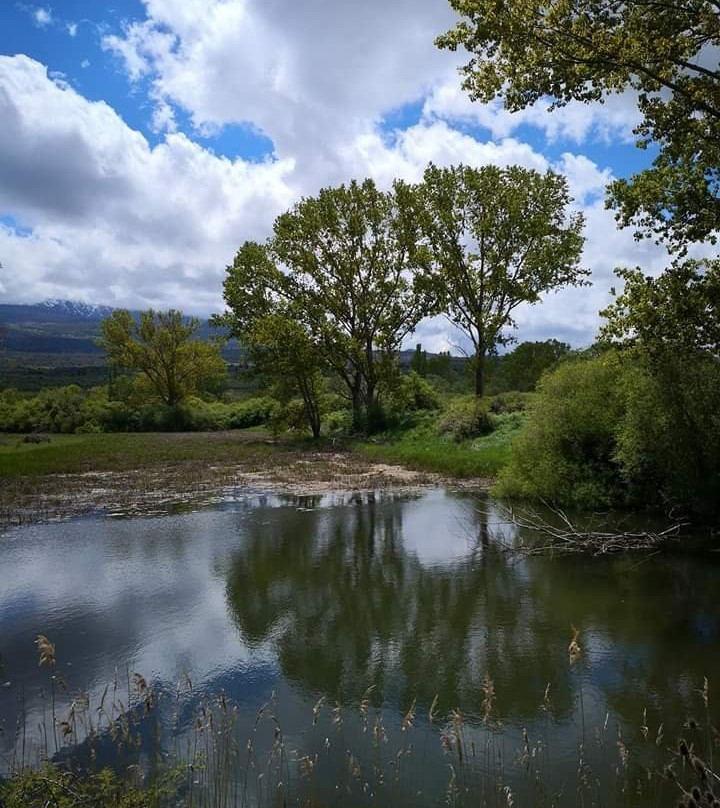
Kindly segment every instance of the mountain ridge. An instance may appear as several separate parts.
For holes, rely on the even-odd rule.
[[[112,314],[114,307],[103,304],[93,303],[88,303],[83,301],[67,299],[53,298],[33,304],[29,304],[30,307],[41,307],[46,310],[54,312],[66,312],[87,319],[104,319]]]
[[[5,358],[17,358],[25,363],[32,363],[32,357],[66,356],[76,365],[81,355],[94,362],[105,354],[96,341],[101,335],[101,323],[117,309],[104,304],[93,304],[75,300],[49,299],[35,304],[10,304],[0,303],[0,326],[4,326],[2,337],[2,352]],[[217,332],[206,319],[201,319],[197,334],[199,338],[206,339]],[[237,360],[237,349],[227,345],[224,352],[229,361]],[[139,316],[140,311],[130,311],[135,317]]]

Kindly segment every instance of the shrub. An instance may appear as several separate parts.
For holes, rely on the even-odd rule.
[[[431,383],[414,371],[400,376],[400,382],[396,391],[394,402],[396,407],[403,412],[431,411],[440,409],[440,397]]]
[[[568,361],[542,380],[526,426],[514,443],[511,461],[501,475],[497,488],[497,493],[523,498],[540,499],[582,507],[607,506],[624,499],[624,488],[620,465],[617,460],[615,433],[624,413],[624,405],[619,378],[622,370],[618,355],[611,353],[595,359]]]
[[[75,385],[67,387],[41,390],[36,396],[23,398],[14,390],[4,390],[0,396],[0,431],[26,433],[32,432],[77,433],[137,431],[204,431],[257,426],[268,422],[275,404],[272,398],[257,398],[238,403],[208,402],[194,396],[173,407],[139,396],[140,386],[126,385],[127,398],[120,400],[108,400],[108,388],[102,387],[85,390]]]
[[[497,414],[521,412],[527,409],[533,397],[533,393],[514,391],[499,394],[492,397],[490,404],[490,410],[493,414]]]
[[[524,429],[513,445],[512,459],[501,476],[495,491],[501,495],[543,500],[584,508],[625,505],[706,517],[720,511],[720,366],[714,358],[699,355],[654,357],[652,361],[634,351],[622,353],[610,352],[592,358],[569,361],[544,378]]]
[[[133,422],[134,411],[125,403],[121,401],[106,401],[102,409],[99,416],[99,423],[103,432],[118,432],[129,431],[133,428],[134,420]]]
[[[647,502],[685,513],[709,516],[720,511],[720,367],[715,359],[706,356],[664,356],[662,363],[633,362],[632,371],[625,374],[623,387],[626,400],[626,414],[617,431],[617,456],[633,503]]]
[[[337,409],[327,414],[324,419],[324,424],[327,434],[332,435],[341,435],[350,433],[352,426],[352,412],[348,409]]]
[[[274,434],[277,435],[284,431],[290,431],[298,433],[303,433],[309,431],[308,420],[303,400],[299,398],[292,398],[290,400],[275,404],[270,421],[270,427]]]
[[[381,399],[377,405],[369,408],[367,430],[368,434],[401,427],[410,427],[416,424],[420,415],[427,412],[440,409],[440,396],[431,383],[414,371],[404,374],[393,374],[384,386]]]
[[[261,397],[247,400],[231,406],[228,421],[228,427],[232,429],[240,429],[264,425],[269,422],[276,404],[272,398],[266,397]]]
[[[437,421],[437,431],[441,434],[449,435],[457,442],[483,436],[493,431],[494,425],[485,401],[474,397],[462,397],[452,401]]]

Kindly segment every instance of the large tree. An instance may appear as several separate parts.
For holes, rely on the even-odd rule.
[[[571,101],[594,102],[627,90],[636,94],[641,121],[635,132],[642,148],[652,145],[658,150],[651,167],[626,180],[617,180],[610,186],[609,205],[615,207],[621,225],[636,224],[639,237],[654,235],[680,251],[689,241],[715,240],[720,224],[720,72],[716,50],[720,42],[720,3],[716,0],[508,0],[448,0],[461,17],[456,27],[437,39],[438,46],[454,50],[463,45],[473,56],[464,68],[464,86],[473,99],[487,102],[500,97],[509,111],[519,111],[547,97],[555,108]]]
[[[145,379],[154,393],[167,406],[174,407],[187,397],[202,390],[217,386],[225,377],[226,367],[217,344],[195,339],[200,323],[196,318],[187,318],[179,311],[156,312],[152,310],[141,313],[138,321],[128,310],[116,310],[102,324],[102,338],[99,342],[107,352],[110,363],[115,367],[137,372]]]
[[[371,429],[377,412],[383,379],[393,365],[394,355],[404,338],[428,311],[430,301],[423,284],[424,276],[418,270],[422,265],[422,251],[418,251],[412,188],[397,182],[391,191],[379,190],[372,180],[321,190],[317,197],[305,198],[276,220],[273,235],[265,247],[242,248],[234,267],[229,267],[225,298],[231,313],[238,311],[231,289],[246,288],[248,296],[258,301],[261,292],[247,274],[260,273],[273,295],[285,300],[328,365],[344,384],[351,402],[355,429]],[[249,270],[238,271],[238,262],[248,264]]]
[[[601,313],[607,320],[601,331],[601,338],[616,344],[639,349],[653,359],[666,360],[670,353],[680,357],[701,353],[720,361],[720,260],[689,260],[675,263],[658,277],[646,276],[641,268],[615,270],[623,282],[623,289],[610,306]]]
[[[322,374],[326,367],[322,353],[303,323],[302,312],[294,299],[292,279],[278,269],[270,257],[266,246],[253,242],[246,242],[238,252],[224,282],[224,297],[228,308],[223,316],[214,318],[216,323],[226,327],[248,350],[253,366],[273,389],[279,400],[286,401],[296,396],[302,400],[305,420],[314,437],[320,436],[324,397],[324,382]]]
[[[570,285],[579,285],[588,273],[578,265],[584,241],[582,234],[584,220],[581,214],[568,212],[570,199],[565,178],[549,171],[545,174],[515,166],[504,169],[492,166],[477,169],[464,166],[440,168],[430,164],[418,189],[421,203],[417,218],[424,233],[426,248],[431,256],[429,277],[449,319],[468,337],[474,349],[476,395],[483,396],[485,387],[485,362],[487,355],[509,339],[506,330],[514,326],[513,314],[518,305],[538,303],[543,294]]]

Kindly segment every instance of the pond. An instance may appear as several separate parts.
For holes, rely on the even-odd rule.
[[[278,804],[311,794],[317,805],[358,805],[504,804],[676,804],[678,788],[646,773],[672,761],[678,735],[684,734],[707,759],[713,754],[705,723],[714,710],[712,684],[720,659],[718,562],[713,554],[612,557],[524,557],[506,551],[516,537],[497,506],[483,494],[436,489],[411,493],[331,494],[309,497],[247,495],[213,508],[146,518],[91,517],[12,529],[0,539],[0,769],[45,752],[54,759],[95,756],[124,765],[133,754],[146,770],[153,753],[170,760],[218,753],[219,724],[200,726],[218,708],[231,717],[237,768],[225,804]],[[132,715],[138,741],[119,754],[109,742],[110,724]],[[39,666],[34,639],[42,633],[55,645],[56,667]],[[212,767],[206,759],[204,774],[190,773],[190,787],[205,788]],[[572,661],[567,650],[575,627],[582,652]],[[710,704],[704,705],[705,676],[710,680]],[[682,726],[693,716],[699,728]]]

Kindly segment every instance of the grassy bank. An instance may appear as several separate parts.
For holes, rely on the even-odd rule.
[[[522,417],[513,413],[513,417],[499,417],[494,431],[486,436],[457,442],[451,436],[438,434],[432,419],[409,431],[387,435],[376,441],[359,441],[352,447],[364,456],[376,462],[398,463],[409,468],[459,478],[494,478],[510,459],[512,442],[522,426]]]
[[[0,435],[0,479],[13,477],[127,470],[187,463],[243,462],[254,459],[260,462],[265,457],[277,452],[278,448],[266,442],[267,434],[260,429],[244,431],[199,433],[120,433],[61,435],[53,435],[47,443],[25,443],[16,435]]]
[[[0,528],[61,517],[70,517],[100,510],[129,515],[171,510],[175,507],[207,504],[227,495],[229,490],[280,490],[301,495],[336,490],[366,490],[397,486],[435,484],[442,478],[493,480],[510,459],[511,443],[525,416],[517,412],[494,415],[491,434],[462,440],[443,431],[441,418],[447,418],[447,409],[439,416],[431,412],[414,426],[372,439],[358,440],[331,438],[319,441],[287,435],[275,441],[261,428],[227,431],[172,433],[95,433],[51,436],[38,443],[26,442],[17,435],[0,434]]]
[[[65,518],[100,511],[124,516],[175,512],[176,508],[199,507],[216,502],[239,491],[275,490],[298,495],[316,495],[331,491],[362,491],[401,486],[417,486],[435,481],[422,473],[378,465],[358,452],[349,451],[337,442],[287,438],[271,442],[263,432],[255,430],[246,432],[93,434],[52,437],[50,443],[26,444],[14,437],[0,436],[0,528],[57,518]]]
[[[261,428],[217,432],[151,433],[112,433],[52,435],[47,442],[25,443],[18,435],[0,434],[0,480],[41,475],[119,472],[137,469],[153,469],[190,463],[194,465],[248,463],[261,467],[291,460],[295,456],[314,451],[348,451],[370,461],[402,465],[412,469],[461,478],[494,477],[509,460],[512,440],[519,430],[523,419],[514,414],[497,418],[497,426],[490,435],[458,442],[448,435],[438,434],[434,417],[427,418],[414,428],[387,433],[377,438],[352,441],[341,440],[316,442],[288,437],[271,442],[269,433]]]

